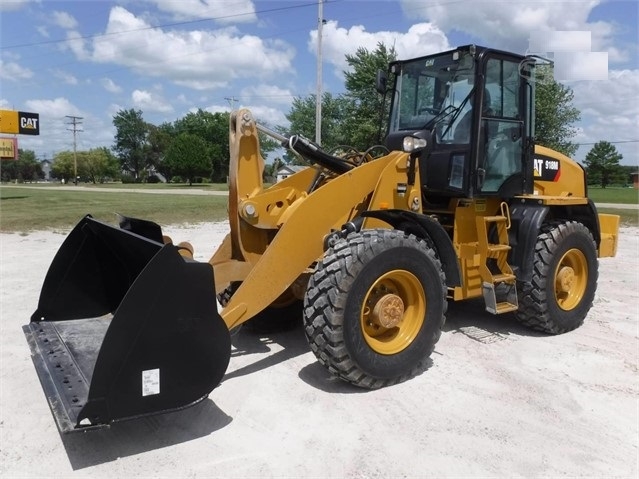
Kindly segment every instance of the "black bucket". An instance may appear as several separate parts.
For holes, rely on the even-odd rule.
[[[135,228],[119,229],[86,216],[71,232],[56,255],[46,276],[37,308],[28,325],[23,327],[41,383],[59,429],[63,433],[107,425],[115,421],[184,408],[204,399],[221,381],[230,359],[230,335],[217,310],[212,266],[182,257],[176,247],[136,233]]]

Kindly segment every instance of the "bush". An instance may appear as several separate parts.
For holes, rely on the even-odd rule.
[[[155,175],[150,175],[147,179],[147,183],[160,183],[161,181],[159,177]]]
[[[132,176],[133,175],[123,174],[121,180],[123,184],[131,184],[140,183],[141,181],[139,178],[137,179]]]
[[[170,181],[172,182],[170,183],[184,183],[183,177],[175,175],[177,176],[173,176]]]

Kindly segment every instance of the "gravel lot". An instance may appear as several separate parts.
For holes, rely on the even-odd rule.
[[[65,235],[51,232],[35,232],[28,235],[0,234],[0,477],[181,477],[347,477],[351,478],[432,477],[638,477],[639,432],[638,329],[639,309],[639,228],[623,228],[617,257],[600,260],[599,286],[593,309],[580,329],[557,337],[534,333],[518,325],[510,315],[496,317],[484,312],[481,302],[450,304],[447,322],[428,371],[407,383],[376,391],[361,391],[330,377],[310,352],[301,329],[266,336],[242,332],[234,341],[231,363],[222,384],[203,403],[180,412],[116,424],[109,429],[60,437],[39,384],[21,328],[35,309],[44,276]],[[223,222],[165,229],[176,241],[191,240],[198,259],[207,260],[228,230]]]

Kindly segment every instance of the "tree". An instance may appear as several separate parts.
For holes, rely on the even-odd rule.
[[[347,100],[340,96],[335,97],[329,92],[325,92],[322,97],[322,145],[325,150],[329,150],[341,144],[347,143],[343,128],[346,111]],[[309,139],[313,139],[315,135],[315,106],[315,95],[310,95],[306,97],[295,97],[290,111],[286,116],[290,123],[290,133],[301,135]],[[292,154],[287,154],[285,159],[291,164],[302,164],[302,161]]]
[[[105,146],[87,151],[85,156],[86,160],[84,167],[85,171],[84,172],[87,179],[95,184],[99,182],[102,183],[108,178],[113,178],[118,176],[119,170],[119,163],[116,157]]]
[[[204,141],[209,153],[211,162],[209,173],[211,181],[222,182],[226,181],[229,171],[229,113],[225,112],[213,113],[199,109],[195,112],[190,112],[184,117],[175,121],[173,127],[176,134],[187,133],[198,137]]]
[[[79,177],[85,181],[89,181],[94,183],[103,182],[108,178],[113,178],[118,176],[119,170],[119,163],[116,157],[105,147],[101,147],[84,151],[78,151],[75,155],[76,159],[74,161],[74,153],[70,151],[64,151],[55,155],[52,166],[52,171],[56,177],[69,181],[74,178],[75,164],[77,161],[77,173]]]
[[[387,48],[381,41],[373,52],[361,47],[352,55],[346,54],[346,60],[352,71],[344,71],[346,92],[345,97],[349,100],[345,124],[345,130],[349,140],[348,144],[362,151],[379,142],[380,120],[385,121],[388,116],[388,111],[382,111],[383,106],[383,97],[375,91],[374,86],[378,70],[386,70],[389,63],[395,60],[397,56],[394,48]]]
[[[1,177],[2,181],[34,181],[44,177],[40,162],[36,158],[35,152],[31,150],[26,150],[18,149],[18,159],[14,160],[10,159],[2,160],[1,167]]]
[[[175,133],[175,129],[171,123],[164,123],[158,126],[147,124],[148,132],[145,155],[148,161],[149,166],[152,166],[161,173],[165,174],[162,163]]]
[[[379,142],[379,130],[383,104],[383,98],[374,90],[375,80],[378,70],[386,70],[389,62],[396,58],[395,50],[379,43],[374,51],[370,51],[365,48],[359,48],[354,55],[347,55],[346,60],[351,69],[345,72],[346,94],[335,96],[327,92],[322,95],[322,148],[329,150],[339,145],[347,145],[362,151]],[[291,124],[291,132],[302,134],[309,138],[314,138],[315,130],[315,95],[295,98],[287,117]],[[388,116],[385,111],[384,120]]]
[[[594,146],[587,154],[584,162],[590,181],[595,181],[603,188],[614,182],[623,181],[623,171],[619,164],[623,156],[617,152],[616,147],[607,141],[599,141]]]
[[[113,118],[113,123],[116,128],[115,144],[113,148],[117,155],[120,161],[122,169],[131,172],[136,179],[140,178],[140,174],[149,164],[147,155],[149,127],[142,117],[142,111],[138,110],[131,109],[127,110],[120,110]]]
[[[191,186],[196,176],[210,176],[211,172],[211,151],[207,142],[197,135],[190,133],[180,133],[171,143],[166,154],[164,163],[173,175],[177,175],[185,177]]]
[[[543,66],[538,68],[535,98],[535,131],[536,143],[558,151],[570,157],[576,153],[578,145],[571,142],[577,131],[573,125],[580,120],[580,111],[572,105],[574,94],[571,89],[555,81],[552,76],[552,68]]]

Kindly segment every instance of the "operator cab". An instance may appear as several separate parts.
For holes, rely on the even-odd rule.
[[[392,62],[390,66],[390,79],[383,76],[378,83],[390,82],[391,104],[386,146],[392,150],[401,150],[404,138],[413,135],[427,138],[427,147],[420,153],[419,165],[424,193],[445,197],[501,196],[505,198],[532,191],[533,113],[534,83],[529,80],[532,68],[526,57],[473,45],[469,45],[452,51],[405,61]]]

